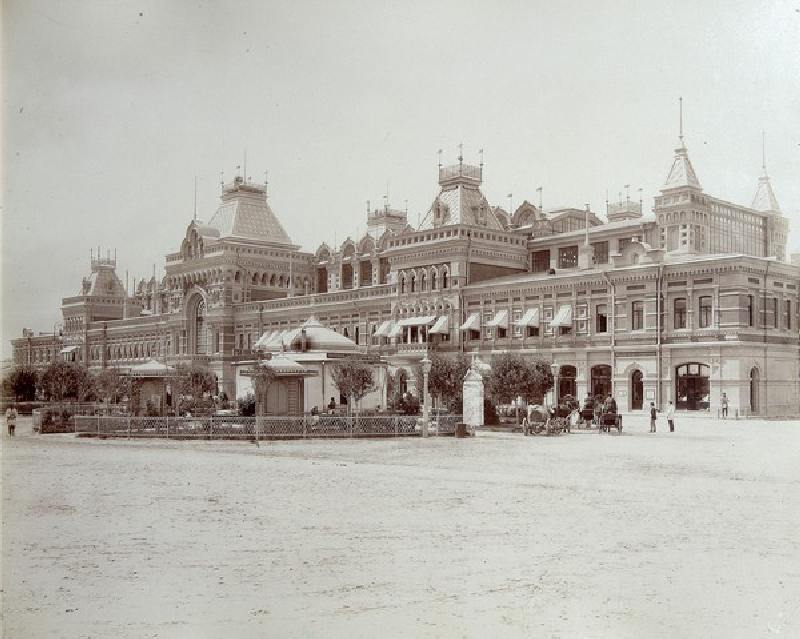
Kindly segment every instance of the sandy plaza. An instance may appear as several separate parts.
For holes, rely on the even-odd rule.
[[[3,439],[3,589],[6,637],[410,637],[792,637],[800,633],[800,559],[797,548],[800,502],[800,430],[797,423],[684,419],[675,433],[647,433],[647,423],[632,417],[622,436],[579,433],[552,438],[481,432],[474,438],[309,441],[265,443],[92,440],[66,435],[35,436],[23,420],[15,440]]]

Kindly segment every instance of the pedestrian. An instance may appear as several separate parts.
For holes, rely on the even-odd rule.
[[[672,401],[670,401],[668,406],[666,415],[669,427],[670,432],[674,432],[674,425],[675,407]]]
[[[653,402],[651,402],[650,407],[650,432],[655,434],[656,430],[656,422],[657,410]]]
[[[7,425],[8,432],[9,436],[15,436],[15,432],[16,420],[18,415],[14,404],[10,404],[5,413]]]
[[[728,400],[727,395],[723,391],[721,399],[721,407],[722,419],[726,419],[728,415]]]

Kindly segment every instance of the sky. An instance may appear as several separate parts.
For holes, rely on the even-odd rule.
[[[2,355],[25,327],[49,332],[60,318],[61,297],[77,294],[94,246],[117,251],[118,274],[141,278],[163,270],[165,254],[177,249],[193,216],[196,178],[199,219],[208,220],[218,206],[220,171],[229,182],[246,154],[248,175],[260,182],[268,170],[270,204],[293,240],[307,250],[365,233],[367,201],[408,209],[411,224],[424,216],[437,192],[437,150],[442,149],[444,163],[454,163],[462,142],[465,162],[478,163],[478,149],[484,149],[484,193],[492,204],[517,207],[525,198],[536,204],[540,185],[545,208],[591,205],[599,214],[629,183],[633,198],[641,191],[648,211],[670,168],[678,136],[678,98],[683,96],[685,140],[704,191],[736,203],[751,203],[762,165],[762,130],[766,132],[767,165],[778,200],[792,227],[788,250],[800,249],[800,1],[659,1],[340,2],[52,0],[5,0],[3,4],[2,283]]]

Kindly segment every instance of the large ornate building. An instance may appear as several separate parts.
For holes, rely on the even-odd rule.
[[[166,256],[165,273],[126,291],[116,272],[114,258],[97,256],[77,295],[63,298],[63,334],[37,336],[29,331],[13,342],[15,362],[44,367],[56,357],[73,359],[93,368],[130,366],[152,357],[167,363],[200,362],[212,368],[227,395],[236,395],[236,363],[253,357],[255,342],[267,333],[279,344],[281,332],[300,326],[311,315],[355,341],[365,351],[383,356],[392,369],[404,367],[412,374],[425,351],[494,353],[508,350],[558,363],[559,393],[614,393],[622,410],[675,401],[679,410],[717,410],[722,392],[741,414],[788,414],[800,404],[800,268],[786,262],[787,225],[765,170],[749,208],[704,193],[681,138],[665,183],[655,200],[653,215],[643,216],[641,202],[624,201],[607,205],[605,222],[587,208],[545,212],[526,200],[514,212],[491,206],[481,191],[483,167],[463,163],[438,168],[440,189],[421,228],[409,226],[405,212],[385,207],[367,211],[367,233],[359,238],[306,253],[293,243],[268,204],[266,188],[238,177],[223,188],[219,208],[208,222],[191,221],[178,251]]]

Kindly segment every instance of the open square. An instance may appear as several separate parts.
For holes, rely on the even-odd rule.
[[[23,419],[16,440],[3,439],[4,627],[8,637],[217,637],[221,636],[340,637],[410,636],[427,637],[717,637],[796,636],[800,631],[800,560],[796,551],[800,518],[800,431],[796,422],[679,420],[677,432],[648,434],[645,419],[629,417],[623,436],[583,433],[547,438],[482,432],[468,441],[449,438],[273,442],[259,447],[242,442],[85,440],[69,435],[35,436]]]

